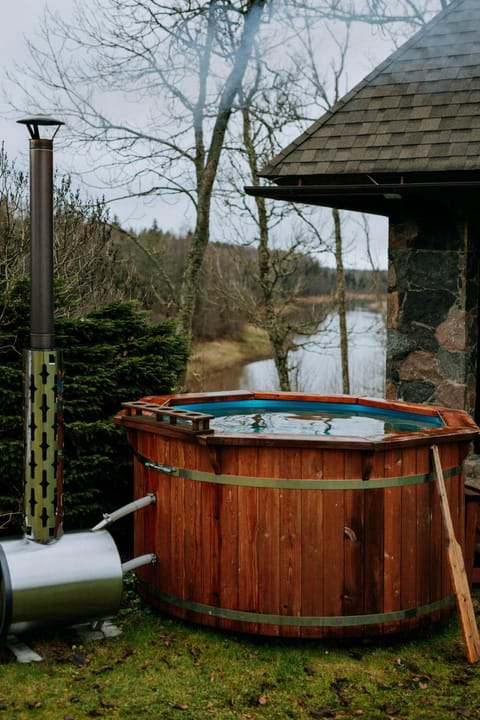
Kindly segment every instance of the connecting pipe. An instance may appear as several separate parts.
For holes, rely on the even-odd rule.
[[[155,553],[150,553],[134,558],[129,561],[122,563],[122,573],[125,574],[128,572],[143,566],[149,564],[155,565],[157,561],[157,557]]]
[[[150,492],[149,494],[122,507],[111,513],[105,513],[103,516],[103,520],[92,528],[92,533],[103,529],[123,517],[142,508],[156,503],[156,495]]]

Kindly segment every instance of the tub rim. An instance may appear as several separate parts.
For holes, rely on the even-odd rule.
[[[139,430],[142,425],[148,425],[148,432],[193,440],[197,443],[212,446],[220,445],[317,447],[345,449],[351,447],[372,451],[410,445],[422,445],[429,441],[440,443],[456,440],[460,442],[471,442],[480,435],[480,430],[466,411],[433,405],[424,405],[398,400],[388,400],[355,395],[322,395],[296,392],[239,390],[196,393],[179,393],[143,396],[140,401],[122,403],[122,409],[114,418],[114,423]],[[222,431],[203,428],[194,432],[156,420],[154,408],[167,411],[177,404],[185,405],[198,403],[249,400],[247,399],[304,401],[354,405],[440,418],[442,426],[408,432],[358,436],[263,433],[259,434]]]

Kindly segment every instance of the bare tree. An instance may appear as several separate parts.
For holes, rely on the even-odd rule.
[[[71,178],[65,177],[57,182],[54,191],[54,236],[53,243],[55,271],[64,300],[59,310],[65,315],[79,316],[113,301],[130,299],[129,290],[133,273],[133,266],[130,260],[122,256],[115,242],[104,201],[97,199],[84,199],[79,189],[73,188]]]
[[[255,42],[267,20],[274,24],[272,50],[282,53],[302,30],[297,19],[300,15],[317,24],[326,19],[345,20],[355,18],[359,21],[386,25],[390,22],[419,22],[416,7],[426,5],[434,0],[358,0],[245,0],[181,0],[177,3],[154,0],[95,0],[95,4],[79,1],[74,19],[67,23],[54,13],[47,13],[39,41],[30,43],[31,62],[28,68],[17,69],[11,81],[18,87],[20,77],[24,78],[25,101],[23,108],[35,106],[46,112],[56,111],[70,124],[72,142],[86,149],[97,170],[103,171],[101,182],[121,188],[121,194],[152,195],[184,194],[193,205],[195,217],[192,240],[180,293],[179,328],[190,338],[201,267],[210,234],[211,200],[227,129]],[[291,22],[281,24],[277,17],[286,12]]]
[[[227,150],[231,165],[231,173],[222,177],[225,192],[223,200],[233,218],[241,217],[241,222],[233,223],[238,242],[252,246],[253,253],[243,256],[244,269],[253,284],[251,296],[244,295],[245,282],[236,286],[229,292],[235,292],[239,305],[243,307],[251,323],[266,332],[270,345],[280,390],[290,390],[294,366],[293,359],[295,351],[301,346],[301,336],[311,334],[325,316],[324,307],[310,305],[309,313],[302,302],[302,277],[300,267],[306,248],[306,239],[290,225],[279,244],[274,241],[275,229],[288,215],[298,214],[295,207],[278,206],[257,195],[252,201],[243,192],[243,184],[260,184],[259,171],[268,158],[278,150],[274,132],[291,121],[296,108],[289,105],[287,91],[289,84],[285,78],[270,84],[264,75],[272,71],[264,66],[261,55],[257,53],[254,80],[247,91],[239,94],[241,124],[232,126]],[[247,218],[253,228],[254,240],[249,240],[250,231],[245,227]],[[238,130],[238,138],[233,134]]]
[[[61,313],[65,315],[79,315],[108,302],[125,298],[132,271],[131,265],[122,259],[111,235],[111,230],[104,204],[98,200],[86,200],[82,198],[79,190],[72,187],[70,178],[66,177],[57,181],[54,191],[54,233],[53,244],[55,273],[62,294]],[[9,160],[3,147],[0,151],[0,297],[2,302],[0,317],[17,283],[29,277],[30,247],[29,189],[28,177]]]
[[[234,101],[243,79],[264,12],[272,0],[192,0],[177,4],[148,0],[100,0],[89,13],[78,3],[75,20],[69,25],[55,15],[47,14],[42,32],[43,42],[38,45],[30,44],[32,62],[26,73],[37,84],[29,100],[46,109],[52,106],[75,126],[75,143],[89,143],[100,151],[100,164],[108,176],[107,180],[127,189],[129,193],[185,193],[195,207],[195,222],[180,295],[179,329],[190,338],[201,266],[209,239],[211,199],[225,136]],[[124,94],[127,90],[143,112],[132,114],[124,102],[115,113],[104,97],[117,93]],[[80,62],[72,63],[72,54],[81,56]],[[111,150],[114,154],[114,160],[106,159]]]
[[[17,169],[14,163],[10,163],[2,143],[0,150],[0,296],[3,300],[3,304],[7,301],[16,282],[27,275],[29,264],[29,236],[28,199],[28,184],[26,175]],[[0,320],[3,313],[3,305],[0,313]]]

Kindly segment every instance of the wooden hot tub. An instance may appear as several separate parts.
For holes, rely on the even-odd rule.
[[[287,393],[240,392],[150,397],[126,404],[115,421],[125,427],[135,455],[134,485],[136,498],[154,492],[158,503],[135,516],[135,556],[155,550],[159,564],[138,570],[140,592],[151,604],[177,617],[220,628],[259,634],[318,638],[374,635],[412,629],[437,620],[455,605],[446,560],[440,507],[432,470],[431,445],[438,445],[457,539],[463,543],[464,501],[462,463],[479,429],[465,412],[345,396],[325,397]],[[299,419],[300,431],[271,430],[265,423],[264,407],[287,402],[286,423],[301,414],[299,406],[308,408],[307,418]],[[233,405],[251,404],[253,416],[239,428],[216,429],[214,417]],[[339,435],[327,413],[353,416],[353,433]],[[380,426],[368,426],[372,417]]]

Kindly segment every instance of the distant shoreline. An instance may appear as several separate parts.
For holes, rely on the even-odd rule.
[[[185,388],[189,391],[198,392],[214,385],[221,390],[221,373],[228,370],[234,372],[236,368],[240,372],[243,367],[249,363],[272,358],[272,350],[265,331],[249,324],[245,326],[241,340],[223,339],[195,343],[191,357],[188,363]],[[386,299],[371,293],[348,294],[347,302],[350,308],[354,305],[364,307],[373,311],[382,312],[386,306]],[[309,304],[329,301],[324,297],[305,298]],[[219,379],[217,384],[214,379]]]

